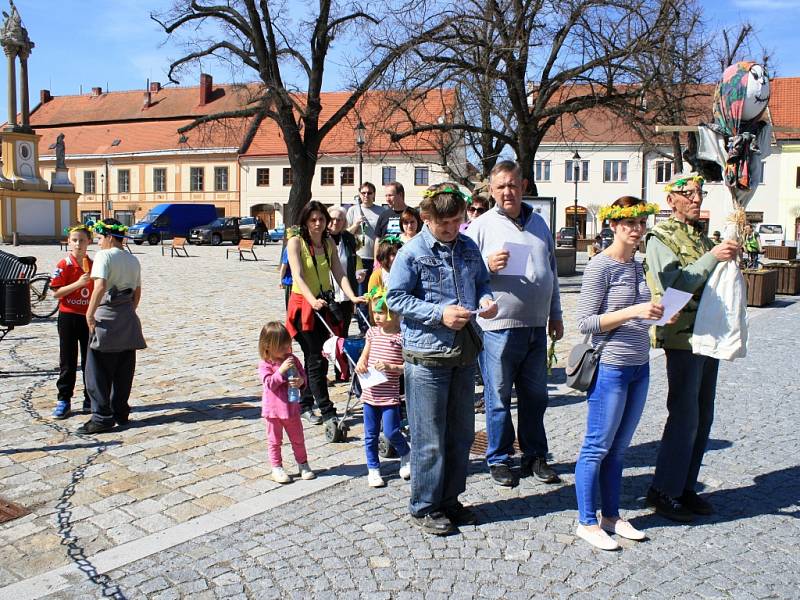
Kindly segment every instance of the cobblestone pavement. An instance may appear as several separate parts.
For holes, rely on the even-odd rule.
[[[796,540],[800,531],[800,470],[796,456],[799,403],[794,339],[800,331],[800,304],[785,298],[771,308],[752,311],[751,356],[721,367],[716,420],[701,479],[718,513],[691,526],[676,526],[641,508],[665,415],[663,357],[654,356],[650,399],[628,458],[623,489],[623,511],[652,536],[646,544],[624,543],[622,553],[597,553],[575,537],[575,503],[572,470],[584,429],[585,405],[563,391],[561,370],[555,372],[552,403],[546,417],[552,452],[565,484],[550,487],[525,480],[514,490],[497,489],[476,456],[463,500],[476,508],[481,523],[449,538],[428,538],[409,525],[406,515],[407,485],[396,477],[396,461],[385,461],[390,485],[379,491],[367,487],[357,418],[347,444],[327,444],[319,427],[305,428],[313,467],[326,470],[317,480],[280,487],[270,481],[258,404],[260,393],[255,371],[257,330],[264,321],[282,318],[282,293],[277,286],[277,246],[261,250],[258,264],[224,260],[224,248],[190,248],[191,259],[162,258],[158,248],[134,247],[143,267],[143,298],[140,311],[150,347],[139,354],[130,428],[100,436],[77,436],[72,433],[85,416],[54,423],[48,416],[54,402],[57,344],[53,319],[14,330],[0,346],[0,495],[28,507],[31,514],[0,526],[0,598],[218,598],[348,597],[403,598],[543,597],[586,598],[796,598],[800,580]],[[580,279],[564,280],[564,302],[569,336],[558,348],[562,361],[577,334],[569,327]],[[14,253],[38,255],[44,271],[61,255],[52,247],[13,248]],[[333,388],[341,402],[345,386]]]

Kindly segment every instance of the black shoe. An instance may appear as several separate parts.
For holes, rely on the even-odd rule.
[[[666,494],[655,488],[651,487],[648,491],[646,497],[646,503],[655,508],[656,513],[670,520],[687,523],[693,521],[695,515],[677,499]]]
[[[85,434],[95,434],[108,432],[113,429],[113,425],[102,425],[92,420],[89,420],[81,426],[76,429],[76,433]]]
[[[436,511],[429,514],[419,517],[411,515],[411,522],[425,532],[434,535],[440,536],[447,535],[453,532],[454,528],[453,524],[443,512]]]
[[[499,464],[490,465],[490,474],[495,483],[501,486],[510,487],[515,487],[518,483],[517,478],[509,466],[504,463],[497,463]]]
[[[478,519],[474,512],[459,502],[455,504],[442,509],[445,515],[455,526],[472,525],[476,525]]]
[[[714,514],[714,510],[712,504],[700,496],[695,492],[687,489],[678,499],[683,506],[694,514],[706,516]]]
[[[520,473],[521,477],[527,477],[532,476],[539,481],[550,484],[560,483],[561,479],[557,474],[547,463],[545,457],[530,457],[524,456],[521,461]]]
[[[120,415],[115,415],[115,420],[118,425],[123,426],[121,425],[126,425],[129,421],[129,414],[118,414]]]
[[[307,410],[309,411],[304,411],[301,415],[302,419],[309,423],[313,425],[319,425],[323,423],[323,419],[311,410]]]

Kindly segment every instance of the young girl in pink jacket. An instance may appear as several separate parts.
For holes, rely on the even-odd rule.
[[[259,340],[259,353],[261,358],[258,368],[259,376],[263,384],[262,405],[262,417],[265,419],[269,458],[272,466],[271,478],[278,483],[292,483],[292,477],[283,470],[281,451],[283,430],[288,435],[302,479],[314,479],[317,475],[309,468],[300,413],[299,391],[306,383],[306,375],[301,362],[292,352],[292,340],[286,328],[279,322],[269,322],[262,328]]]

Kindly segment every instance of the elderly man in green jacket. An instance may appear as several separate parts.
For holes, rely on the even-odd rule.
[[[715,245],[697,226],[704,197],[703,178],[695,173],[676,175],[666,187],[668,203],[672,210],[670,219],[658,223],[648,232],[645,268],[654,303],[658,301],[668,287],[692,293],[692,298],[673,324],[653,328],[654,346],[665,350],[668,384],[667,408],[668,414],[659,450],[654,478],[647,495],[647,503],[655,508],[657,513],[671,520],[689,522],[697,515],[707,515],[713,512],[711,504],[697,494],[695,487],[712,425],[719,360],[692,353],[691,341],[698,305],[707,281],[717,264],[735,258],[740,248],[735,242],[727,240]]]

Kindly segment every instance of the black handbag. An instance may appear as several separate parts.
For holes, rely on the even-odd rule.
[[[565,369],[567,386],[578,391],[585,392],[590,388],[596,376],[598,366],[600,362],[602,351],[606,344],[610,341],[617,329],[614,329],[608,337],[605,342],[595,347],[590,344],[591,334],[587,334],[583,342],[575,345],[570,352]]]

